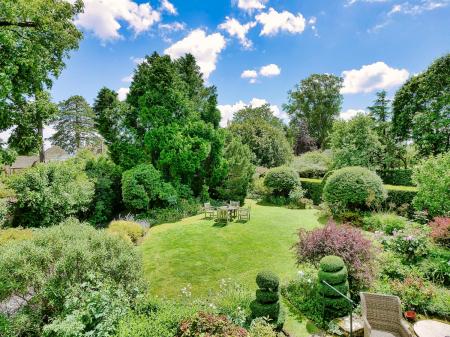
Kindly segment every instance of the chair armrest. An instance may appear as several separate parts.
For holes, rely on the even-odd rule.
[[[364,331],[364,337],[370,337],[371,335],[371,330],[372,330],[370,325],[366,317],[363,317]]]
[[[413,331],[412,327],[405,320],[401,319],[400,322],[400,336],[403,337],[416,337],[416,335]]]

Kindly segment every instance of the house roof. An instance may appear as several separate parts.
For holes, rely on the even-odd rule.
[[[35,163],[39,162],[39,156],[17,156],[15,162],[10,166],[5,166],[8,168],[15,169],[19,169],[28,168],[32,167]]]

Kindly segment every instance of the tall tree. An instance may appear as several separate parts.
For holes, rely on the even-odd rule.
[[[42,92],[51,87],[53,79],[58,77],[65,65],[64,61],[69,56],[69,52],[77,48],[82,35],[77,29],[73,21],[76,15],[82,11],[83,5],[81,0],[77,0],[72,3],[64,0],[2,0],[0,4],[0,131],[6,130],[14,126],[28,137],[30,128],[24,124],[28,123],[30,117],[23,114],[27,109],[28,101],[35,96],[37,101]],[[44,121],[45,117],[34,116],[35,121]],[[36,139],[34,143],[38,144],[42,140]],[[36,136],[43,133],[37,131]],[[17,138],[14,143],[21,142]]]
[[[54,128],[56,132],[51,138],[52,144],[59,146],[69,153],[74,153],[81,148],[91,146],[98,144],[100,140],[94,126],[94,112],[86,100],[81,96],[75,95],[77,96],[72,96],[59,104],[59,112],[54,121]]]
[[[417,75],[410,78],[396,93],[393,103],[393,126],[394,132],[400,140],[413,140],[422,156],[427,156],[431,154],[437,154],[446,152],[450,150],[450,53],[446,55],[434,61],[427,70]]]
[[[298,125],[300,120],[304,120],[308,124],[309,133],[316,141],[318,147],[324,149],[326,144],[326,140],[331,129],[334,121],[339,115],[343,99],[340,93],[343,83],[343,79],[331,74],[313,74],[299,83],[295,88],[288,93],[288,103],[282,107],[291,117],[291,122],[293,126]]]
[[[308,152],[317,150],[317,146],[316,142],[313,137],[309,134],[309,128],[307,122],[303,119],[298,120],[296,125],[291,124],[291,134],[294,134],[293,141],[293,146],[294,154],[297,155]]]

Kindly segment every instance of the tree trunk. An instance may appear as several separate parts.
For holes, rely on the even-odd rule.
[[[39,120],[38,131],[38,136],[40,140],[40,144],[39,159],[41,163],[45,162],[44,142],[43,131],[43,125],[42,120]]]

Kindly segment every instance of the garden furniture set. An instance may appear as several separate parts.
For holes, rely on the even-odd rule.
[[[204,203],[204,208],[205,218],[214,219],[219,222],[223,222],[227,223],[231,221],[235,218],[239,220],[243,220],[248,221],[250,220],[250,208],[240,207],[240,203],[237,201],[230,201],[230,203],[223,206],[214,207],[209,203]]]

